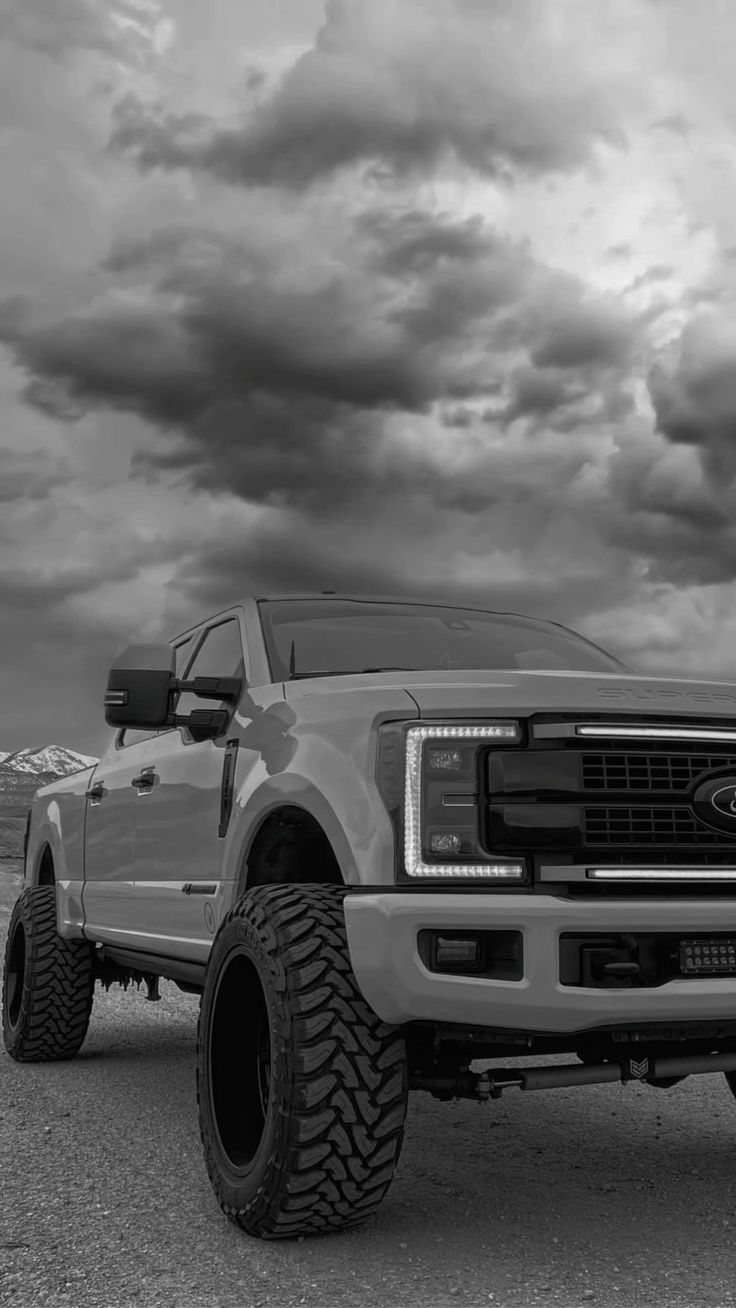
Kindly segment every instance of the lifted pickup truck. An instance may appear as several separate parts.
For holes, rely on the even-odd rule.
[[[591,642],[554,623],[443,604],[324,595],[244,600],[166,644],[130,646],[110,670],[104,713],[115,735],[99,765],[36,792],[26,837],[25,886],[12,913],[5,957],[2,1024],[6,1048],[19,1062],[72,1058],[85,1039],[95,983],[145,983],[154,999],[162,976],[201,996],[197,1064],[200,1127],[209,1176],[224,1213],[253,1236],[281,1237],[351,1226],[373,1212],[389,1186],[399,1156],[409,1089],[485,1101],[505,1091],[635,1080],[664,1089],[691,1074],[722,1070],[736,1091],[736,685],[635,676]],[[568,1056],[563,1063],[534,1065],[549,1053]]]

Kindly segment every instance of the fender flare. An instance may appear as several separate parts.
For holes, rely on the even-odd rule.
[[[58,808],[52,801],[44,815],[40,826],[35,832],[33,821],[31,825],[28,848],[25,864],[25,880],[28,885],[37,885],[39,873],[44,852],[48,847],[53,862],[55,883],[65,882],[75,878],[70,877],[70,871],[67,865],[65,851],[58,821]],[[55,815],[58,822],[53,823]]]
[[[83,869],[79,868],[77,877],[71,877],[66,857],[58,819],[58,808],[53,800],[42,816],[42,821],[36,833],[31,823],[31,832],[24,870],[24,886],[37,886],[44,851],[48,848],[53,863],[57,910],[57,929],[64,939],[84,939],[82,901]]]
[[[284,774],[263,781],[250,795],[238,817],[234,832],[229,862],[240,894],[243,890],[248,857],[254,841],[263,824],[273,812],[285,806],[301,809],[318,823],[331,847],[345,885],[358,884],[360,879],[356,862],[350,843],[334,808],[319,789],[306,778],[293,773]]]

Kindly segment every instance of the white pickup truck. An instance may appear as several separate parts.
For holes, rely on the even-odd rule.
[[[72,1058],[85,1038],[96,984],[144,982],[155,1000],[160,977],[201,995],[197,1065],[200,1124],[207,1168],[220,1205],[229,1218],[256,1237],[285,1237],[350,1226],[373,1212],[390,1184],[399,1156],[409,1090],[488,1101],[512,1086],[527,1090],[635,1079],[661,1090],[691,1074],[722,1070],[736,1088],[736,685],[636,676],[588,640],[555,623],[456,606],[325,594],[242,601],[165,644],[129,646],[110,671],[104,714],[115,732],[99,765],[37,791],[26,832],[25,885],[11,916],[4,966],[3,1031],[6,1049],[19,1062]],[[546,1054],[568,1055],[564,1063],[535,1065]]]

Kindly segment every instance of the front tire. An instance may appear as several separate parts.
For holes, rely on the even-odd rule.
[[[218,1200],[227,1217],[251,1235],[267,1238],[293,1237],[357,1225],[377,1209],[392,1180],[402,1144],[408,1094],[406,1051],[401,1029],[383,1023],[361,997],[350,966],[343,911],[344,889],[325,885],[263,886],[246,893],[224,921],[214,942],[206,976],[199,1021],[197,1083],[201,1135],[208,1172]]]
[[[25,889],[18,897],[11,915],[4,959],[2,1005],[3,1039],[8,1053],[18,1062],[39,1062],[71,1059],[77,1054],[86,1036],[93,998],[94,980],[92,947],[85,941],[63,939],[57,931],[56,887],[44,885]]]

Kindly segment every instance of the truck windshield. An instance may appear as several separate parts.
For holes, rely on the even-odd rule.
[[[395,669],[425,671],[507,669],[585,671],[608,673],[626,671],[623,664],[577,633],[551,622],[516,615],[426,604],[328,598],[260,601],[258,605],[274,681],[308,676],[335,675]]]

